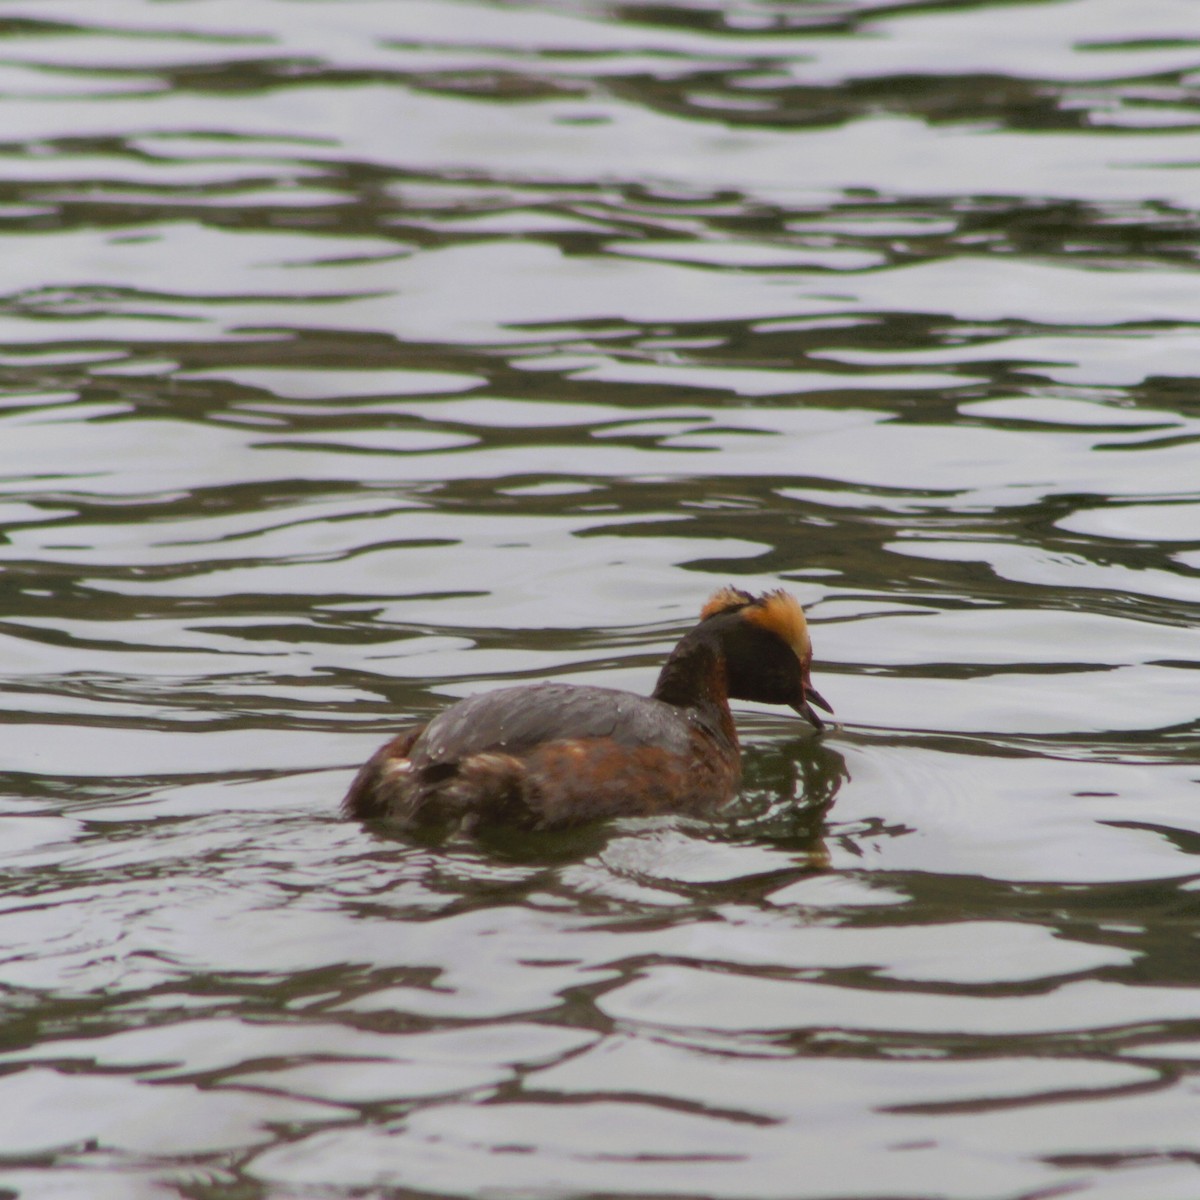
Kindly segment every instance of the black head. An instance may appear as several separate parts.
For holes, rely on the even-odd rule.
[[[790,706],[820,730],[825,724],[811,708],[815,704],[829,713],[833,710],[810,683],[812,648],[804,615],[799,603],[787,592],[779,590],[756,597],[730,586],[715,593],[703,607],[701,627],[718,637],[724,652],[728,693],[731,698]]]

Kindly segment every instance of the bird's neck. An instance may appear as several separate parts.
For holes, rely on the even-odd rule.
[[[694,710],[703,721],[736,747],[737,736],[729,706],[725,655],[719,640],[694,629],[676,647],[663,666],[652,694],[655,699],[678,708]]]

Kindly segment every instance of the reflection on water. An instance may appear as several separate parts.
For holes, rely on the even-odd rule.
[[[5,792],[0,797],[0,1191],[24,1197],[519,1195],[1181,1198],[1196,1193],[1195,1063],[1199,1061],[1196,622],[1200,569],[1195,8],[1190,1],[1049,0],[1038,4],[529,3],[310,1],[0,1],[0,664]],[[842,723],[818,740],[775,711],[742,712],[745,791],[717,820],[630,820],[540,836],[504,832],[428,845],[337,819],[349,772],[397,727],[482,688],[547,677],[648,691],[662,658],[717,585],[787,586],[812,615],[817,683]]]

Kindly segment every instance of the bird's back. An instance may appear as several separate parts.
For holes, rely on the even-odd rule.
[[[506,688],[467,698],[441,713],[426,725],[411,749],[413,758],[437,763],[501,747],[513,754],[524,753],[542,743],[567,738],[611,738],[622,746],[659,745],[678,754],[687,752],[687,719],[679,709],[648,697],[608,688],[548,683]]]
[[[496,690],[460,701],[419,729],[403,733],[382,749],[359,773],[346,800],[347,811],[358,816],[391,816],[406,824],[444,821],[455,818],[494,819],[534,826],[551,826],[598,817],[673,811],[702,811],[730,797],[738,784],[738,750],[704,714],[614,689],[549,683]]]

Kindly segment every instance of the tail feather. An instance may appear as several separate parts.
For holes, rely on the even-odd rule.
[[[412,760],[399,755],[396,743],[391,743],[369,760],[355,778],[342,804],[345,815],[361,819],[386,818],[403,826],[444,825],[465,820],[473,823],[495,821],[528,826],[538,821],[537,797],[541,793],[523,761],[502,752],[484,752],[456,761],[417,766]]]
[[[422,729],[405,730],[380,748],[359,770],[342,802],[341,811],[347,818],[368,819],[386,816],[391,805],[400,799],[406,790],[406,775],[410,773],[412,765],[407,755]]]

